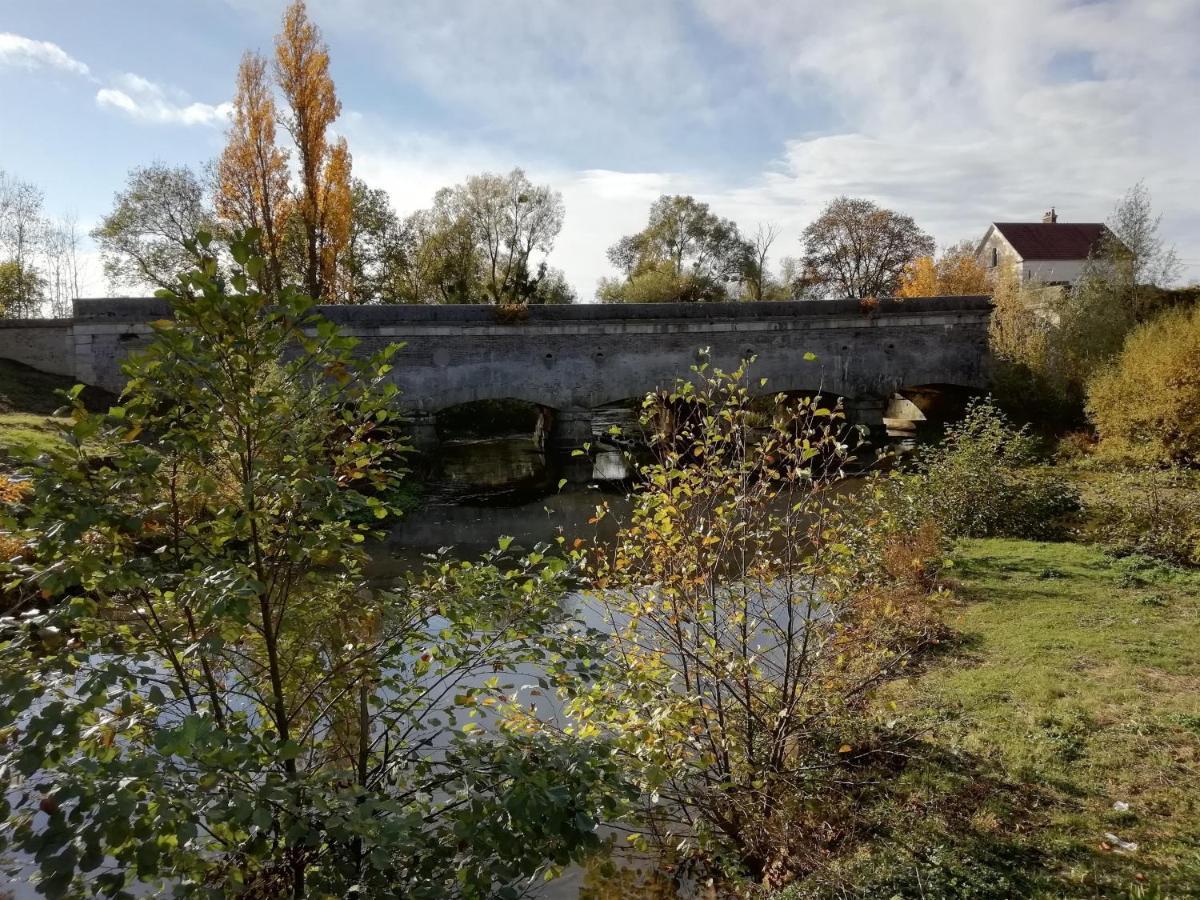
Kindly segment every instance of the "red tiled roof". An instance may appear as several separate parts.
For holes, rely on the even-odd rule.
[[[1024,260],[1074,260],[1087,258],[1108,231],[1103,223],[1004,223],[998,222],[993,225]]]

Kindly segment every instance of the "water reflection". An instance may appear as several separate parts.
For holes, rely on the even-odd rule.
[[[631,503],[625,495],[602,492],[599,488],[582,488],[553,494],[515,505],[430,503],[400,521],[376,551],[370,574],[373,578],[384,579],[408,571],[427,555],[445,547],[453,548],[455,556],[473,557],[495,548],[499,537],[512,536],[514,550],[529,549],[540,543],[550,543],[561,533],[569,542],[577,538],[609,540],[629,509]],[[613,513],[597,523],[588,523],[595,516],[597,505],[606,501]]]

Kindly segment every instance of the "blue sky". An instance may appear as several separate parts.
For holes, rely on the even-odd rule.
[[[1144,178],[1192,280],[1200,277],[1200,69],[1199,0],[1006,0],[691,0],[310,0],[310,13],[324,31],[344,112],[337,127],[349,140],[357,174],[390,192],[401,213],[427,205],[434,190],[478,171],[521,167],[563,192],[568,218],[552,257],[587,299],[608,269],[603,250],[619,236],[638,227],[659,192],[693,192],[747,229],[771,221],[783,229],[774,257],[799,253],[798,233],[826,201],[842,193],[865,196],[911,214],[943,244],[980,235],[991,220],[1034,219],[1053,204],[1067,221],[1103,220],[1125,188]],[[156,159],[199,166],[219,151],[237,61],[245,48],[270,51],[283,0],[111,0],[0,0],[0,84],[6,115],[0,134],[0,169],[44,187],[50,213],[75,212],[86,229],[106,210],[130,167]],[[105,290],[97,261],[90,260],[89,289]]]

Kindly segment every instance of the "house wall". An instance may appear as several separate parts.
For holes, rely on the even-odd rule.
[[[1063,260],[1033,261],[1024,261],[1020,266],[1022,278],[1044,282],[1068,282],[1074,284],[1079,278],[1086,260]]]
[[[992,267],[992,251],[994,247],[997,251],[998,261],[997,268],[1001,268],[1010,263],[1016,265],[1020,271],[1021,261],[1009,243],[995,229],[991,228],[977,255],[977,261],[981,266],[990,271]]]

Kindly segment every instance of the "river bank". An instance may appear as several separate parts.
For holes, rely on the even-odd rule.
[[[818,897],[1187,897],[1200,895],[1200,640],[1200,574],[1139,557],[1114,557],[1090,545],[993,539],[959,541],[951,570],[957,600],[949,615],[957,639],[924,673],[891,687],[880,702],[920,737],[876,808],[863,811],[877,829],[854,857],[822,877],[823,886],[797,885],[778,900]]]

